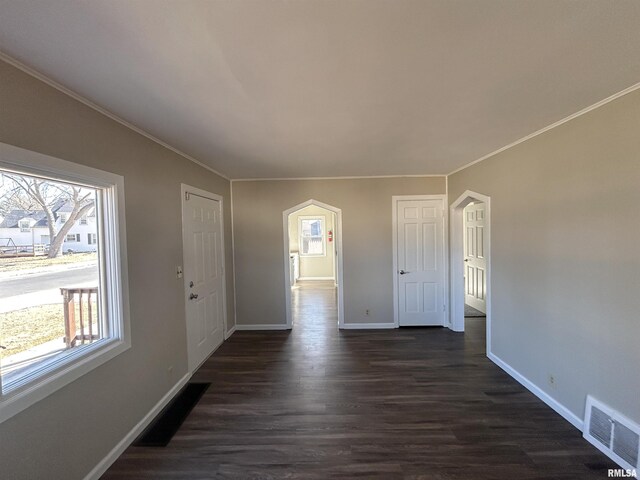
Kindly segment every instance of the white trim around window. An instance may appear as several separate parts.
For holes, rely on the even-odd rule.
[[[324,215],[302,215],[298,217],[298,229],[299,255],[302,257],[322,257],[326,256],[326,223]],[[319,219],[321,231],[320,235],[303,236],[303,228],[302,226],[304,221],[313,221]],[[304,239],[313,239],[318,239],[322,249],[322,253],[304,253]]]
[[[100,193],[96,200],[96,212],[99,226],[98,235],[100,272],[100,301],[108,330],[108,336],[91,344],[70,350],[67,354],[48,362],[18,385],[13,385],[3,391],[0,375],[0,423],[15,415],[130,348],[129,301],[125,223],[124,180],[121,176],[9,145],[0,142],[0,168],[6,171],[59,181],[63,181],[98,189]]]

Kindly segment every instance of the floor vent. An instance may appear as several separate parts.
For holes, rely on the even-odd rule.
[[[619,413],[588,395],[585,416],[585,426],[583,436],[591,443],[622,467],[626,469],[640,469],[639,459],[640,455],[640,426],[631,421]]]

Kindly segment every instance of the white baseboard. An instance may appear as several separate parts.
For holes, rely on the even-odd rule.
[[[266,324],[262,325],[258,324],[251,325],[235,325],[235,329],[239,331],[249,331],[270,330],[285,330],[289,329],[286,324]]]
[[[339,328],[344,329],[392,329],[397,328],[395,323],[346,323]]]
[[[298,280],[304,280],[302,281],[311,280],[320,280],[327,281],[334,280],[334,277],[332,276],[330,277],[298,277],[297,281]]]
[[[225,333],[225,340],[231,337],[236,330],[236,326],[234,325],[232,328]]]
[[[501,368],[513,378],[526,388],[576,428],[582,432],[583,430],[583,420],[578,417],[567,408],[554,399],[532,382],[514,369],[509,365],[493,353],[488,353],[488,358]]]
[[[142,432],[159,413],[191,378],[191,374],[187,374],[180,379],[140,421],[133,428],[85,477],[84,480],[98,480],[107,470],[120,456],[127,448]]]

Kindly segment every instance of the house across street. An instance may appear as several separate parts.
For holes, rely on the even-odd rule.
[[[14,255],[39,253],[44,254],[51,242],[51,238],[46,213],[42,210],[29,210],[13,209],[0,222],[0,258],[4,255]],[[61,252],[95,252],[97,245],[97,232],[95,208],[91,208],[89,212],[76,221],[65,236]],[[61,202],[52,209],[55,217],[55,232],[59,231],[69,218],[73,208],[69,202]]]

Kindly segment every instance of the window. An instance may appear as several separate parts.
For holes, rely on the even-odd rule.
[[[62,224],[66,223],[67,219],[68,218],[66,214],[59,214],[59,219],[61,224]]]
[[[0,423],[129,348],[128,300],[123,208],[124,202],[123,177],[0,143],[0,202],[10,207],[10,192],[21,188],[24,195],[34,195],[30,213],[44,219],[42,237],[48,236],[49,246],[34,251],[34,256],[21,258],[20,269],[13,271],[11,279],[21,278],[30,294],[26,295],[9,291],[11,309],[0,309]],[[68,205],[81,215],[95,208],[95,225],[87,237],[95,247],[90,250],[74,249],[75,255],[64,255],[63,244],[58,237],[61,226],[59,221],[50,226],[46,219],[53,212],[54,218],[63,219],[54,210]],[[16,260],[5,255],[0,255],[0,271],[9,270]],[[55,273],[50,279],[60,284],[39,286],[48,268]],[[81,242],[81,234],[66,234],[64,241]],[[0,290],[4,288],[5,277],[0,275]],[[37,268],[39,275],[30,275]]]
[[[324,226],[324,217],[299,217],[299,241],[300,255],[305,256],[325,256]]]
[[[94,233],[88,233],[87,236],[87,241],[88,245],[95,245],[97,242],[97,235]]]
[[[21,220],[19,223],[20,231],[24,233],[25,232],[29,232],[30,230],[30,224],[29,220]]]
[[[80,221],[80,225],[87,225],[88,223],[86,215],[85,215],[81,217]]]

